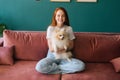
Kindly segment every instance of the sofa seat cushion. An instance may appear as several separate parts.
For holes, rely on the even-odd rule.
[[[33,31],[17,31],[5,30],[3,33],[4,42],[3,46],[10,46],[14,45],[15,47],[15,57],[16,59],[27,60],[39,60],[44,57],[46,56],[48,49],[46,37],[46,33],[45,32]]]
[[[36,66],[37,61],[19,61],[15,62],[16,63],[12,66],[0,65],[0,80],[59,80],[60,78],[60,74],[50,75],[38,73],[35,69],[35,64]]]
[[[108,63],[86,63],[86,67],[85,71],[76,73],[74,74],[66,74],[62,75],[62,80],[120,80],[120,74],[115,72],[113,67],[112,64]]]

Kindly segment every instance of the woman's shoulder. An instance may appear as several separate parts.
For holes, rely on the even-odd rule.
[[[53,31],[55,27],[54,27],[50,25],[51,26],[48,26],[47,30]]]
[[[69,29],[70,27],[72,30],[72,27],[67,25],[64,25],[64,27]]]
[[[55,27],[52,26],[50,25],[47,27],[50,28],[50,29]]]
[[[69,31],[70,30],[72,30],[72,27],[70,26],[65,25],[65,27],[64,28]]]

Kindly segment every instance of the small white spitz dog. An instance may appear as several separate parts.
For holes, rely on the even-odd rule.
[[[67,33],[65,28],[61,29],[56,28],[53,33],[52,36],[52,41],[51,39],[52,43],[52,46],[54,50],[54,53],[52,54],[54,54],[56,59],[67,59],[69,62],[70,60],[72,56],[72,55],[71,51],[68,51],[69,45],[70,47],[69,42],[69,38],[68,33]],[[58,51],[62,49],[65,49],[61,51]]]

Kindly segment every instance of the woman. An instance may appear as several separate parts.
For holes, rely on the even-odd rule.
[[[51,45],[51,38],[52,32],[53,32],[55,28],[59,28],[61,29],[67,27],[69,27],[68,30],[66,30],[68,33],[70,38],[70,42],[69,44],[71,45],[69,49],[70,50],[72,49],[74,45],[74,41],[75,37],[71,26],[70,27],[68,16],[66,10],[62,7],[58,7],[60,8],[56,8],[53,15],[52,20],[52,22],[50,26],[48,27],[47,32],[47,36],[46,36],[48,43],[49,51],[48,49],[48,54],[46,58],[42,59],[38,62],[36,66],[36,70],[41,73],[49,74],[53,74],[62,73],[62,74],[69,73],[74,73],[79,71],[83,71],[85,68],[85,64],[80,60],[73,58],[72,57],[71,61],[68,61],[64,59],[55,59],[55,56],[53,54],[54,51]],[[65,50],[63,49],[59,51]]]

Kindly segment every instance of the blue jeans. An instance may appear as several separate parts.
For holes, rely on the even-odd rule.
[[[69,73],[73,73],[77,72],[82,71],[85,69],[85,64],[80,60],[73,58],[72,57],[71,61],[66,60],[62,59],[55,59],[55,58],[52,52],[48,51],[48,53],[47,57],[42,59],[37,63],[35,68],[38,72],[48,74],[56,74],[61,73],[62,74]]]

